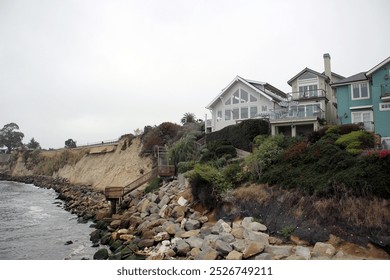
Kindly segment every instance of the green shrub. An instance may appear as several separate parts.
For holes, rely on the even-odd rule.
[[[162,178],[156,177],[154,178],[149,182],[144,191],[144,193],[154,192],[156,190],[160,187],[161,179]]]
[[[253,177],[260,180],[264,172],[271,166],[279,160],[279,158],[283,151],[281,146],[286,138],[282,135],[275,135],[277,136],[269,137],[259,136],[254,139],[255,145],[259,145],[257,146],[252,154],[245,159],[251,172]]]
[[[232,183],[232,187],[236,187],[245,182],[249,179],[249,173],[245,172],[243,168],[238,161],[234,163],[229,164],[222,170],[222,174],[223,176],[225,181]]]
[[[365,131],[359,130],[361,131],[353,131],[347,134],[342,135],[341,137],[337,139],[335,143],[340,146],[346,149],[349,153],[354,154],[358,154],[362,152],[364,148],[373,148],[374,146],[374,135],[371,133]]]
[[[231,145],[223,145],[215,149],[215,153],[216,157],[220,158],[220,157],[224,156],[229,155],[233,158],[237,156],[237,152],[235,148]]]
[[[177,164],[177,169],[178,173],[184,173],[193,169],[196,163],[196,161],[182,161]]]
[[[218,169],[210,165],[202,164],[196,164],[193,170],[189,172],[187,172],[185,176],[189,179],[191,187],[191,192],[194,199],[199,201],[209,210],[214,209],[217,205],[220,200],[220,195],[221,191],[225,188],[223,178],[221,174]]]
[[[169,150],[169,156],[173,164],[176,165],[183,161],[184,162],[191,161],[196,159],[198,155],[198,149],[195,136],[191,135],[188,135],[188,136],[178,141],[172,145],[172,146]]]

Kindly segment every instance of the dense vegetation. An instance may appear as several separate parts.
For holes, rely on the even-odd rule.
[[[206,142],[220,141],[224,141],[229,143],[235,147],[247,151],[251,151],[253,139],[258,135],[268,135],[270,132],[269,124],[267,121],[259,119],[251,119],[240,122],[239,124],[235,125],[228,126],[220,130],[206,135]]]
[[[345,195],[358,197],[375,196],[386,198],[390,198],[390,178],[387,173],[390,167],[390,155],[371,152],[374,146],[374,135],[361,129],[359,125],[343,125],[327,127],[315,132],[306,139],[286,137],[282,135],[273,136],[259,135],[253,139],[253,153],[244,160],[235,158],[235,150],[231,142],[223,141],[208,141],[206,146],[201,149],[195,149],[194,139],[191,135],[174,144],[171,150],[172,157],[180,172],[185,172],[191,183],[193,195],[209,208],[214,208],[226,191],[231,190],[246,183],[264,183],[278,186],[284,189],[297,190],[307,194],[319,197],[340,197]]]

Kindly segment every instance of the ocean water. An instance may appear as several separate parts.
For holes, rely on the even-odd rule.
[[[89,233],[95,230],[88,224],[77,223],[77,216],[70,213],[64,210],[62,201],[57,199],[57,194],[54,190],[39,188],[33,185],[14,182],[10,182],[0,181],[0,260],[40,260],[85,259],[92,259],[97,249],[92,247],[92,243],[89,239]]]

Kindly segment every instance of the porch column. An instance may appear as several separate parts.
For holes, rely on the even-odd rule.
[[[276,126],[275,125],[271,125],[271,134],[272,136],[276,135]]]
[[[291,136],[294,137],[296,136],[296,125],[291,125]]]

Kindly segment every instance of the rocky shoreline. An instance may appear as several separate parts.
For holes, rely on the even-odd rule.
[[[237,260],[246,259],[253,260],[290,259],[297,260],[320,259],[389,259],[389,255],[383,251],[372,247],[366,248],[359,246],[352,246],[339,238],[331,235],[328,241],[311,244],[292,235],[287,241],[275,236],[270,236],[267,227],[252,217],[247,217],[233,221],[216,220],[215,213],[206,212],[200,205],[194,203],[187,186],[176,181],[169,182],[153,193],[144,194],[143,191],[134,191],[122,201],[118,214],[110,215],[110,208],[103,193],[94,191],[89,186],[75,186],[63,179],[40,176],[12,177],[0,174],[0,180],[9,180],[32,184],[40,187],[53,189],[59,194],[58,198],[64,201],[65,209],[78,216],[81,223],[90,220],[95,220],[95,229],[90,236],[93,246],[106,245],[97,251],[93,257],[95,259],[145,259],[149,260],[174,259],[214,260],[219,259]]]

